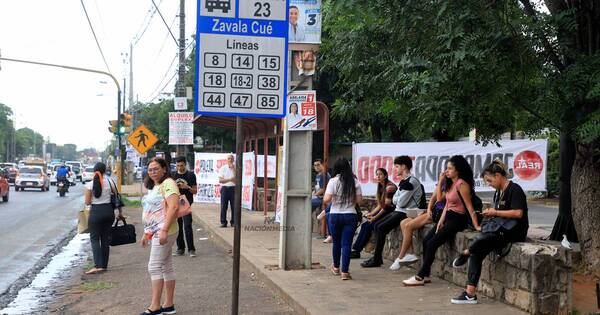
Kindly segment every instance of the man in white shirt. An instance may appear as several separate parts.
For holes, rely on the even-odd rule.
[[[218,173],[219,183],[221,184],[221,188],[220,192],[221,196],[221,208],[220,221],[223,228],[227,227],[227,209],[229,204],[231,208],[231,216],[230,225],[234,227],[234,217],[235,181],[236,173],[234,161],[234,156],[230,154],[227,158],[227,164],[220,168]]]

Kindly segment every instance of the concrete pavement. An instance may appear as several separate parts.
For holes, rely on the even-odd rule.
[[[301,314],[395,314],[403,313],[436,314],[448,314],[483,313],[487,315],[498,314],[525,314],[515,308],[486,298],[480,295],[480,304],[459,306],[450,304],[450,299],[465,290],[440,279],[433,279],[432,283],[424,287],[409,288],[402,285],[401,281],[415,274],[415,270],[404,268],[395,272],[389,270],[390,260],[381,268],[363,268],[358,265],[364,259],[352,260],[350,268],[353,280],[344,282],[338,277],[331,275],[327,268],[331,263],[331,244],[324,244],[318,240],[313,240],[312,249],[314,269],[308,270],[285,271],[277,269],[279,236],[278,225],[266,223],[262,212],[253,212],[242,210],[241,264],[252,269],[261,280],[282,296],[295,311]],[[232,248],[234,228],[219,228],[219,204],[193,204],[194,220],[212,234],[215,241],[228,248]]]

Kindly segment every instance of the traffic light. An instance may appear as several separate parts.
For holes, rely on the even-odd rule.
[[[128,113],[122,113],[120,117],[121,121],[120,130],[121,134],[123,134],[131,132],[132,126],[132,115]]]
[[[116,120],[110,120],[109,122],[110,126],[108,128],[109,132],[114,133],[112,134],[117,134],[118,128],[118,121]]]

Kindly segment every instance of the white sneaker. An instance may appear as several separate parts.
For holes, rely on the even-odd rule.
[[[389,268],[391,270],[395,271],[400,269],[401,267],[400,261],[402,261],[398,258],[396,258],[394,262]]]
[[[416,262],[420,259],[418,257],[412,254],[406,254],[403,258],[399,260],[399,263],[404,265],[408,265]]]
[[[403,284],[406,286],[423,286],[425,283],[423,279],[420,280],[415,276],[412,277],[406,280],[403,280]]]

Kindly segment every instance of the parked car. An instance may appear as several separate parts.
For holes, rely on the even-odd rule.
[[[17,176],[15,182],[15,191],[23,191],[27,188],[34,188],[41,189],[41,191],[48,191],[50,186],[50,181],[43,167],[37,166],[26,166],[21,168],[20,168]]]
[[[93,180],[94,172],[94,168],[93,166],[89,166],[85,168],[82,174],[82,183],[86,184],[85,183]]]
[[[72,187],[73,185],[74,187],[76,179],[75,175],[72,171],[70,166],[66,165],[68,166],[66,166],[69,172],[67,178],[67,179]],[[56,185],[56,173],[58,169],[61,165],[60,164],[54,166],[52,174],[50,177],[50,185]]]
[[[5,169],[8,173],[8,182],[14,184],[18,172],[18,168],[16,163],[0,163],[0,169]]]
[[[74,172],[76,179],[82,180],[83,163],[79,161],[69,161],[65,162],[66,165],[71,166],[71,170]]]
[[[8,173],[9,172],[4,169],[0,168],[0,198],[1,196],[3,202],[8,202],[9,198],[9,193],[10,189],[9,188]]]

